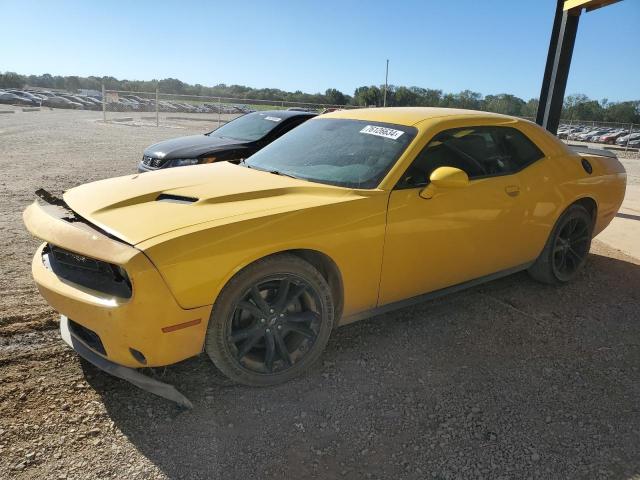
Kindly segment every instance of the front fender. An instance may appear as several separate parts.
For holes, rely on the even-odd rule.
[[[354,201],[319,206],[239,221],[210,228],[203,228],[181,234],[163,241],[138,245],[156,266],[183,308],[190,308],[213,304],[223,287],[237,272],[259,259],[281,252],[300,249],[320,252],[334,261],[342,276],[344,291],[344,315],[376,307],[384,237],[386,210],[386,194],[365,197]]]

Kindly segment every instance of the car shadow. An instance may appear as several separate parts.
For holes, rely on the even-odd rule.
[[[204,356],[152,373],[177,386],[194,402],[194,410],[184,411],[166,401],[85,366],[91,384],[101,396],[112,420],[134,446],[169,478],[424,478],[497,477],[522,478],[630,478],[640,472],[640,295],[640,265],[599,255],[590,255],[588,266],[572,284],[560,287],[541,285],[521,273],[457,294],[342,327],[335,332],[321,362],[300,378],[281,386],[259,389],[230,384]]]

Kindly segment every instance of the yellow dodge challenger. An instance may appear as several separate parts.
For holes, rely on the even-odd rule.
[[[576,153],[539,126],[517,118],[483,112],[433,108],[390,108],[338,111],[309,120],[239,165],[223,162],[114,178],[75,187],[58,199],[45,193],[24,211],[24,221],[31,234],[45,241],[33,257],[33,276],[43,297],[61,314],[61,335],[80,355],[106,371],[187,406],[189,401],[172,387],[143,375],[135,369],[169,365],[205,352],[219,370],[236,382],[257,386],[274,385],[297,376],[319,358],[336,326],[523,270],[544,283],[559,284],[572,280],[583,265],[593,237],[607,226],[619,209],[625,192],[626,173],[614,155],[591,151]]]

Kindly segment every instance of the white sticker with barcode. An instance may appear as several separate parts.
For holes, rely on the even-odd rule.
[[[394,129],[385,127],[370,125],[368,125],[361,130],[360,129],[360,133],[363,133],[378,136],[395,140],[399,138],[405,132],[398,130]]]
[[[273,122],[277,122],[281,121],[281,118],[278,117],[266,116],[265,119]]]

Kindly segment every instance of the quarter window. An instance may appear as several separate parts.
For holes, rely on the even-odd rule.
[[[544,156],[541,150],[519,130],[508,127],[466,127],[443,131],[435,136],[419,154],[398,184],[398,188],[410,188],[426,185],[432,172],[439,167],[446,166],[456,167],[466,172],[470,179],[509,174],[519,171]]]

